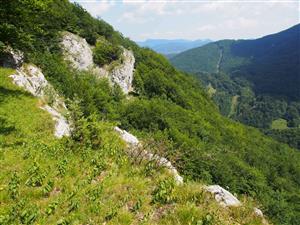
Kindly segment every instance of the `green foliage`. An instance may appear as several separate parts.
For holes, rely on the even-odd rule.
[[[50,215],[54,213],[58,205],[58,202],[53,202],[49,204],[46,209],[45,212],[47,215]]]
[[[225,40],[212,43],[199,48],[192,49],[177,55],[172,60],[173,64],[184,71],[196,73],[199,72],[224,72],[229,74],[233,77],[240,77],[245,78],[253,84],[253,89],[256,94],[268,95],[277,97],[280,96],[286,97],[289,101],[298,101],[300,97],[298,88],[300,84],[297,78],[299,75],[299,64],[297,60],[299,57],[299,34],[300,24],[278,33],[254,40]]]
[[[291,146],[295,148],[300,149],[300,128],[288,128],[290,129],[278,130],[266,130],[265,133],[270,136],[279,141],[286,143]]]
[[[111,62],[119,59],[121,55],[122,51],[122,50],[119,46],[111,44],[111,43],[107,41],[103,38],[99,38],[96,43],[96,45],[93,50],[93,58],[94,62],[100,66],[102,66],[106,64],[110,64]]]
[[[64,159],[60,162],[59,162],[57,166],[58,170],[58,175],[63,176],[65,175],[67,167],[68,162],[67,159]]]
[[[15,200],[16,199],[18,198],[19,194],[20,179],[16,172],[14,172],[8,185],[8,192],[10,197]]]
[[[50,193],[53,189],[54,185],[54,181],[50,180],[49,180],[44,187],[43,186],[42,192],[44,196],[49,196]]]
[[[174,190],[175,184],[173,178],[171,178],[164,180],[160,181],[155,189],[152,194],[153,198],[152,197],[152,202],[155,203],[165,204],[172,203],[174,200]]]
[[[187,72],[192,72],[203,81],[205,85],[210,85],[218,91],[211,97],[218,105],[221,113],[247,125],[253,126],[262,129],[265,133],[270,134],[266,130],[272,126],[272,122],[280,118],[287,120],[287,126],[291,128],[298,128],[300,121],[299,99],[300,97],[298,88],[300,84],[297,78],[300,70],[299,64],[295,59],[299,58],[299,32],[300,26],[297,25],[279,33],[254,40],[224,40],[208,44],[202,47],[189,50],[178,55],[171,59],[173,65]],[[295,147],[295,141],[299,142],[298,136],[291,138],[291,142],[287,142],[288,139],[282,135],[277,134],[276,139]],[[238,96],[238,101],[234,111],[230,110],[233,105],[231,100],[234,96]],[[287,131],[280,134],[286,133],[291,134],[295,132]]]
[[[279,119],[272,121],[272,123],[271,128],[273,129],[280,130],[287,129],[287,121],[283,119]]]
[[[28,175],[29,177],[26,182],[26,185],[34,187],[37,187],[42,186],[44,178],[45,178],[45,173],[41,170],[40,165],[36,162],[34,162],[32,166],[28,169]]]

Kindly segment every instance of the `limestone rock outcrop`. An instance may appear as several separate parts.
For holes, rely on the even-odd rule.
[[[29,92],[33,95],[43,100],[46,104],[40,107],[50,113],[52,117],[55,122],[55,130],[54,135],[59,138],[70,135],[70,127],[68,122],[62,113],[67,111],[66,107],[64,103],[60,97],[53,88],[48,82],[39,68],[34,65],[24,65],[17,69],[15,74],[9,76],[13,79],[13,81],[16,85],[23,88]]]
[[[93,57],[92,46],[89,45],[84,38],[82,38],[77,35],[68,32],[64,32],[61,43],[64,55],[66,60],[70,61],[72,66],[76,69],[81,70],[88,70],[95,74],[96,77],[104,77],[108,78],[111,83],[119,85],[123,92],[127,95],[132,89],[132,84],[134,68],[135,59],[132,51],[123,48],[122,58],[121,63],[116,65],[112,64],[101,67],[97,66],[93,61]]]
[[[225,207],[229,206],[230,207],[234,206],[232,207],[240,206],[241,204],[241,202],[232,194],[231,193],[220,186],[218,185],[213,185],[205,187],[206,190],[214,195],[216,201],[220,203],[219,204]]]
[[[61,43],[63,47],[65,59],[71,62],[73,67],[80,70],[84,70],[91,69],[93,66],[93,56],[91,48],[85,39],[78,36],[74,34],[69,32],[65,32]]]
[[[45,95],[45,90],[48,85],[48,83],[41,71],[40,69],[35,66],[31,65],[27,65],[26,67],[25,65],[17,69],[15,74],[9,76],[13,79],[13,80],[16,85],[22,87],[33,95],[37,97],[41,97]]]
[[[130,148],[130,153],[134,156],[138,154],[140,158],[141,157],[145,160],[151,161],[155,161],[156,162],[158,166],[164,167],[173,175],[174,179],[177,184],[183,184],[183,179],[179,174],[177,170],[168,159],[165,158],[160,156],[146,151],[147,150],[142,150],[142,152],[138,151],[135,151],[140,147],[142,147],[142,145],[138,139],[133,135],[126,131],[119,128],[120,127],[115,127],[115,131],[118,132],[123,141],[127,143],[129,148]]]
[[[126,95],[127,94],[131,91],[132,91],[132,86],[134,67],[135,59],[133,54],[132,51],[130,51],[126,49],[124,49],[121,57],[123,58],[123,63],[113,68],[109,76],[110,80],[115,84],[118,84]]]

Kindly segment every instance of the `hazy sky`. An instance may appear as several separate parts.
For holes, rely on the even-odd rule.
[[[224,0],[220,1],[212,0],[130,0],[72,0],[79,3],[95,17],[100,17],[112,25],[114,28],[133,40],[138,41],[153,38],[175,39],[179,38],[188,39],[203,39],[208,38],[213,40],[224,39],[255,38],[280,31],[299,23],[300,8],[298,0],[266,0],[262,1],[254,0]]]

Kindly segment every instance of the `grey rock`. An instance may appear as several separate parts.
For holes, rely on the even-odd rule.
[[[70,127],[68,122],[62,114],[60,113],[52,107],[48,105],[43,105],[45,106],[40,107],[51,114],[53,119],[55,122],[55,131],[54,135],[59,138],[61,138],[64,136],[70,136]]]
[[[254,214],[259,217],[264,217],[263,213],[259,208],[255,207],[254,208]]]
[[[67,111],[66,107],[63,101],[53,88],[48,82],[39,68],[34,65],[24,65],[17,69],[15,74],[10,76],[13,80],[16,85],[23,88],[33,95],[43,100],[42,101],[46,103],[51,103],[47,101],[50,97],[52,99],[51,106],[47,104],[41,107],[43,109],[50,113],[52,117],[55,122],[55,130],[54,135],[59,138],[66,136],[70,136],[70,127],[68,122],[62,114],[61,111]]]
[[[241,202],[232,194],[231,193],[220,186],[218,185],[213,185],[205,187],[206,190],[214,195],[216,201],[221,205],[225,207],[230,206],[228,207],[232,207],[241,206]]]
[[[44,96],[44,91],[48,84],[47,80],[45,78],[40,69],[33,65],[25,65],[18,69],[17,69],[15,74],[11,75],[10,76],[15,84],[23,88],[28,91],[33,95],[37,97],[41,97]]]
[[[70,61],[71,62],[73,67],[80,70],[86,70],[90,69],[94,66],[93,59],[93,54],[91,48],[84,38],[82,38],[74,34],[69,32],[65,32],[61,43],[64,51],[63,52],[66,60]]]
[[[24,61],[24,56],[23,52],[16,50],[15,50],[9,46],[4,49],[4,56],[2,60],[1,59],[3,67],[8,67],[17,68],[21,66]]]
[[[68,32],[64,32],[61,44],[63,51],[65,59],[71,62],[71,65],[76,69],[85,71],[89,70],[97,77],[107,77],[112,84],[119,85],[123,92],[127,95],[132,89],[132,84],[134,68],[135,59],[132,51],[127,50],[123,48],[122,59],[120,64],[114,63],[109,64],[102,67],[97,66],[93,61],[93,57],[92,46],[89,45],[84,38],[82,38],[77,35]]]
[[[123,62],[122,64],[114,68],[110,74],[110,78],[113,84],[118,84],[126,95],[127,94],[133,89],[132,86],[134,67],[135,59],[133,54],[132,51],[131,51],[124,49],[122,54]]]

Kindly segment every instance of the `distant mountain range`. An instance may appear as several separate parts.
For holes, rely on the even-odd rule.
[[[192,40],[178,39],[171,40],[165,39],[148,39],[148,40],[141,42],[137,42],[138,45],[142,47],[148,47],[159,53],[166,55],[173,56],[181,52],[194,48],[199,47],[211,42],[211,40],[207,39]]]
[[[295,147],[300,148],[300,23],[288,29],[275,34],[252,40],[223,40],[215,42],[183,52],[171,58],[172,64],[184,71],[196,74],[206,86],[211,96],[215,101],[223,114],[246,124],[263,129],[268,133],[275,134],[278,139],[286,142]]]

